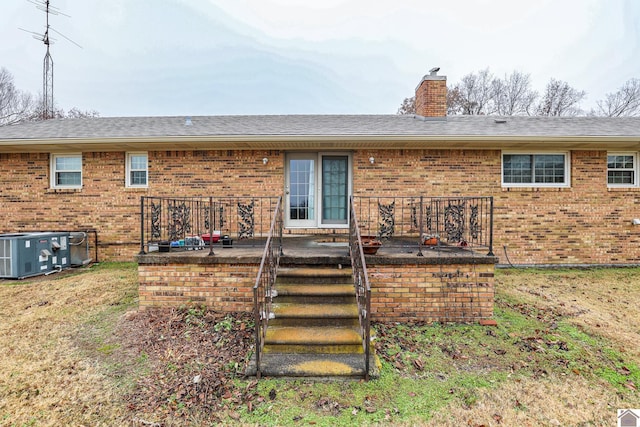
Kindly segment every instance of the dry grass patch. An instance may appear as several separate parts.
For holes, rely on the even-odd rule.
[[[629,404],[617,394],[610,391],[606,384],[594,385],[592,381],[588,381],[582,376],[573,376],[557,376],[541,379],[526,377],[504,382],[497,388],[480,390],[474,404],[469,406],[461,399],[457,398],[438,411],[426,426],[433,426],[566,426],[592,426],[616,425],[617,408],[627,408]]]
[[[555,270],[505,270],[498,273],[496,285],[498,292],[545,309],[552,309],[562,316],[569,318],[570,322],[594,334],[602,336],[613,341],[621,352],[629,352],[640,364],[640,268],[623,269]]]
[[[105,372],[77,346],[82,323],[99,313],[111,313],[114,319],[133,303],[137,290],[137,271],[130,266],[109,265],[20,281],[0,282],[0,364],[0,425],[113,425],[122,416],[125,406],[122,402],[116,384],[105,376]]]

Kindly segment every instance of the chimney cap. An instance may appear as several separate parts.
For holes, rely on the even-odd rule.
[[[432,75],[437,75],[437,73],[440,69],[440,67],[434,67],[429,70],[431,76]]]

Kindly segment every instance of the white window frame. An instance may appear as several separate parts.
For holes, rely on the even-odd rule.
[[[606,175],[607,185],[610,188],[627,188],[638,187],[638,152],[607,152],[607,157],[606,162],[607,166],[606,171],[607,171]],[[611,156],[633,156],[633,169],[611,169],[615,171],[617,170],[626,171],[632,170],[634,177],[634,182],[630,184],[623,183],[619,184],[615,183],[609,183],[608,177],[608,173],[610,170],[608,166],[608,157]]]
[[[83,185],[83,173],[82,166],[83,160],[82,153],[72,153],[56,154],[52,153],[50,156],[50,187],[54,189],[81,189]],[[81,165],[79,170],[65,170],[60,172],[80,172],[80,185],[62,185],[57,183],[56,177],[58,172],[56,168],[56,159],[65,157],[70,158],[80,158],[80,165]]]
[[[148,156],[148,152],[126,152],[126,173],[125,180],[127,188],[148,188],[149,180],[148,164],[149,160]],[[145,184],[131,184],[131,171],[144,171],[146,175]],[[145,167],[144,169],[132,169],[131,160],[133,156],[139,156],[143,154],[146,158]]]
[[[501,183],[502,187],[513,188],[523,187],[528,188],[569,188],[571,185],[571,171],[570,152],[566,151],[501,151]],[[535,156],[542,155],[564,155],[564,171],[565,183],[538,183],[534,182],[528,183],[506,183],[504,179],[504,155],[531,155]]]

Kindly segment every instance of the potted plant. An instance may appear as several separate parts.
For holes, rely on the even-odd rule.
[[[361,236],[362,243],[362,247],[364,254],[373,255],[377,253],[378,249],[382,246],[382,242],[375,236],[371,236],[365,235],[367,236]]]
[[[423,234],[422,239],[422,241],[423,245],[430,246],[437,246],[439,242],[439,235],[437,234]]]

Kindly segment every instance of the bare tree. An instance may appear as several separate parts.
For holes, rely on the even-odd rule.
[[[64,116],[66,118],[91,118],[100,117],[100,113],[98,111],[94,110],[81,110],[76,107],[72,107]]]
[[[464,76],[452,89],[457,96],[451,98],[452,104],[448,107],[448,111],[452,111],[457,114],[472,115],[483,115],[493,113],[493,87],[492,82],[495,78],[488,68],[475,73],[470,73]]]
[[[0,126],[17,123],[31,118],[35,107],[35,103],[33,97],[30,93],[22,91],[16,88],[13,76],[5,67],[0,68]]]
[[[586,92],[577,90],[564,81],[551,79],[541,97],[531,86],[531,75],[515,70],[501,79],[496,77],[487,69],[465,75],[459,82],[447,88],[447,115],[454,115],[506,115],[574,116],[585,113],[580,109],[580,102],[586,97]],[[599,110],[592,115],[640,115],[640,79],[631,79],[616,93],[607,95],[606,100],[598,102]],[[415,98],[406,98],[398,110],[398,114],[415,114]]]
[[[415,97],[410,97],[404,99],[401,105],[397,111],[397,114],[400,115],[416,114],[415,101]]]
[[[91,110],[81,110],[76,107],[71,108],[66,114],[62,108],[54,107],[53,113],[53,117],[47,117],[44,113],[44,103],[41,95],[36,98],[31,93],[17,89],[14,82],[14,76],[4,67],[0,69],[0,126],[8,125],[18,123],[22,121],[34,121],[45,120],[45,118],[67,118],[100,117],[99,111]]]
[[[586,91],[580,91],[572,87],[566,82],[551,78],[538,105],[536,113],[541,116],[575,116],[580,115],[582,111],[579,106],[580,102],[586,97]]]
[[[537,92],[531,89],[530,74],[525,74],[515,70],[509,75],[505,75],[504,79],[494,79],[492,83],[493,87],[493,110],[495,114],[508,116],[517,115],[532,115],[535,102],[538,96]]]
[[[597,110],[592,110],[591,114],[599,116],[612,117],[619,117],[640,116],[640,79],[636,78],[629,79],[617,92],[606,94],[605,99],[596,102],[597,106]]]

